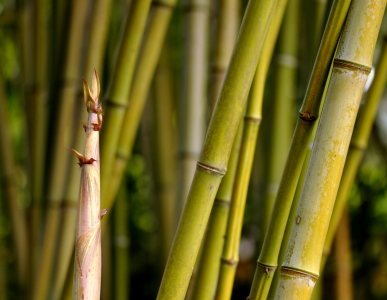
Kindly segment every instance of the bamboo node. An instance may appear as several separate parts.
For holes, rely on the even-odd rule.
[[[365,65],[359,64],[352,62],[335,58],[333,63],[334,67],[336,67],[346,69],[351,71],[360,72],[361,72],[367,75],[371,72],[372,69],[373,68]]]
[[[317,118],[316,116],[312,116],[309,112],[300,112],[299,115],[300,119],[305,120],[303,121],[308,121],[312,122],[316,120]]]
[[[285,266],[281,267],[281,273],[284,273],[290,275],[299,275],[302,277],[306,278],[315,282],[317,281],[319,276],[317,274],[313,274],[290,267],[283,267]]]
[[[258,125],[260,124],[262,119],[260,118],[248,117],[244,117],[244,120],[249,123],[252,123]]]
[[[207,165],[199,162],[197,162],[197,168],[202,170],[207,173],[218,176],[223,177],[226,173],[226,171],[224,170],[218,169]]]
[[[221,261],[222,263],[232,266],[236,266],[238,264],[238,260],[234,259],[233,258],[229,259],[222,258]]]
[[[81,168],[84,164],[93,164],[94,161],[98,161],[93,158],[87,158],[80,153],[74,149],[70,148],[67,149],[70,150],[71,150],[75,155],[78,159],[79,160],[78,164]]]

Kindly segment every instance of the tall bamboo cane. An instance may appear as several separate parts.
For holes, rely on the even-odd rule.
[[[313,132],[314,123],[318,116],[322,96],[330,65],[339,35],[347,13],[350,1],[336,1],[333,5],[316,61],[300,112],[299,117],[293,137],[292,142],[274,206],[262,249],[258,260],[253,282],[250,293],[250,299],[266,299],[271,283],[273,276],[278,264],[278,256],[289,213],[307,149],[310,138]]]
[[[202,247],[201,254],[197,263],[197,270],[193,287],[192,300],[201,300],[212,299],[215,293],[221,256],[224,243],[224,236],[226,228],[236,169],[239,153],[241,139],[243,131],[243,121],[239,125],[227,168],[228,170],[221,183],[214,202]],[[218,15],[215,38],[214,62],[211,68],[211,93],[210,98],[211,112],[215,106],[216,101],[224,79],[240,23],[239,10],[239,1],[231,0],[222,0],[217,1],[218,9]]]
[[[276,7],[272,23],[269,29],[255,75],[244,119],[243,134],[232,195],[230,211],[227,226],[226,235],[219,274],[219,278],[215,299],[230,299],[236,270],[239,259],[239,247],[243,221],[244,210],[248,187],[250,180],[251,168],[252,168],[258,134],[259,129],[262,117],[262,106],[265,82],[270,63],[287,2],[287,0],[279,0]]]
[[[362,158],[367,147],[372,128],[377,111],[387,80],[387,40],[385,37],[383,41],[383,46],[380,58],[376,67],[375,78],[366,96],[366,100],[363,106],[360,107],[359,114],[357,118],[348,153],[336,200],[328,230],[327,236],[325,241],[322,262],[322,267],[323,269],[327,256],[329,255],[336,229],[340,221],[343,210],[347,201],[350,190],[361,162]]]
[[[102,189],[102,207],[109,207],[105,200],[107,195],[112,193],[109,183],[111,179],[115,155],[120,135],[120,131],[124,123],[124,117],[128,107],[128,100],[137,59],[142,39],[151,2],[150,0],[135,0],[131,3],[129,12],[126,19],[117,53],[114,70],[109,82],[109,87],[107,95],[106,120],[102,134],[102,149],[101,147],[102,163],[101,167],[102,173],[101,181]]]
[[[58,256],[53,286],[52,300],[60,299],[65,283],[67,273],[69,269],[71,257],[73,254],[75,235],[75,227],[77,215],[77,211],[80,175],[79,168],[71,165],[67,180],[68,184],[66,192],[64,196],[63,205],[63,211],[61,231],[58,238]],[[84,74],[90,74],[94,68],[100,72],[103,70],[103,58],[105,51],[105,47],[110,17],[111,0],[99,0],[94,3],[91,14],[90,31],[87,44],[87,48],[85,58]],[[76,131],[74,142],[74,148],[79,149],[84,145],[85,137],[81,128]],[[79,120],[87,120],[87,111],[82,108]]]
[[[248,91],[250,87],[260,54],[275,6],[277,1],[250,1],[248,5],[220,95],[206,136],[186,204],[178,227],[159,291],[157,299],[183,299],[188,287],[189,281],[214,199],[222,178],[225,173],[234,139],[243,109],[245,105]]]
[[[33,299],[46,299],[49,288],[52,266],[55,252],[56,240],[59,228],[61,211],[60,210],[60,205],[64,195],[69,155],[66,151],[72,135],[70,121],[74,112],[76,95],[78,88],[77,80],[80,76],[80,62],[83,36],[87,10],[89,4],[89,0],[75,1],[72,2],[72,20],[69,30],[66,49],[61,85],[59,89],[59,102],[55,107],[54,111],[57,117],[56,122],[55,134],[53,138],[55,142],[52,158],[49,162],[48,206],[46,222],[44,229],[43,244],[38,263],[36,282],[33,293]]]
[[[179,191],[178,199],[183,200],[177,202],[177,220],[178,220],[184,205],[184,201],[188,194],[191,181],[195,172],[196,165],[200,152],[205,132],[205,108],[207,104],[207,88],[208,42],[208,37],[209,11],[210,5],[209,0],[188,0],[184,2],[185,10],[185,14],[184,19],[186,20],[185,29],[186,34],[185,51],[185,62],[183,74],[183,86],[182,101],[180,101],[179,127],[180,131],[179,138],[180,149],[179,158],[180,162]]]
[[[329,223],[345,161],[356,116],[361,97],[368,74],[371,70],[373,54],[381,22],[384,12],[386,1],[356,1],[352,2],[334,63],[334,67],[313,149],[296,216],[283,265],[275,299],[310,299],[313,288],[318,277],[322,252]]]
[[[115,156],[114,163],[109,184],[110,193],[103,195],[102,202],[104,207],[111,207],[113,203],[121,182],[126,165],[130,157],[140,121],[151,83],[157,64],[170,20],[177,0],[160,0],[152,2],[152,7],[146,31],[144,35],[143,44],[141,48],[141,53],[138,59],[129,98],[130,108],[126,112],[117,149]]]
[[[86,81],[84,81],[84,89],[85,103],[88,113],[88,120],[84,127],[86,134],[86,142],[84,156],[73,149],[71,149],[78,158],[81,169],[81,178],[76,234],[74,272],[73,295],[74,300],[88,299],[93,300],[100,299],[101,271],[101,256],[100,221],[107,210],[100,211],[100,178],[99,131],[102,125],[102,111],[101,106],[98,102],[100,89],[98,77],[96,72],[93,73],[92,89],[90,90]]]

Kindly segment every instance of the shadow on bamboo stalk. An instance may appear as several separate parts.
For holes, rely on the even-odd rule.
[[[231,150],[246,100],[272,16],[277,1],[254,1],[249,3],[245,15],[230,63],[206,137],[185,207],[181,217],[159,291],[157,299],[184,299],[194,265],[215,196],[222,178],[226,171]]]
[[[263,246],[258,260],[253,282],[250,293],[250,299],[266,299],[271,283],[273,276],[278,264],[278,256],[289,213],[309,142],[315,122],[318,116],[321,100],[329,70],[341,29],[346,16],[350,1],[335,1],[325,30],[323,38],[307,90],[293,137],[288,157],[282,177],[270,221],[267,229]]]
[[[53,138],[55,141],[52,158],[49,162],[49,167],[48,208],[44,233],[42,251],[40,254],[36,279],[33,290],[32,299],[38,300],[47,298],[49,290],[52,266],[54,258],[58,231],[60,223],[60,205],[65,191],[66,175],[68,170],[69,154],[67,148],[71,141],[71,122],[74,111],[75,101],[78,90],[78,81],[80,77],[80,64],[83,35],[85,26],[86,15],[89,2],[86,0],[72,2],[72,21],[70,24],[69,34],[67,38],[66,56],[64,68],[62,75],[62,85],[56,88],[59,92],[59,102],[55,107],[54,111],[56,115],[56,125]]]
[[[371,68],[374,49],[385,7],[386,1],[356,1],[352,2],[339,45],[325,102],[319,126],[313,146],[312,153],[298,207],[294,224],[282,268],[275,299],[291,299],[291,295],[297,295],[297,299],[310,299],[314,286],[319,274],[321,257],[330,219],[343,169],[358,108],[368,74]]]

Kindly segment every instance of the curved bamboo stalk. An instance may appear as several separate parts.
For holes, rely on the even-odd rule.
[[[53,300],[59,300],[62,294],[70,264],[71,257],[73,253],[75,237],[75,227],[77,215],[77,211],[80,176],[79,168],[75,165],[70,167],[69,173],[67,179],[68,183],[63,202],[63,212],[61,232],[58,236],[58,257],[56,265],[52,297]],[[84,72],[86,74],[90,74],[94,68],[102,74],[103,66],[103,60],[110,16],[111,0],[97,0],[94,4],[91,14],[90,32],[87,44]],[[80,129],[76,131],[74,142],[74,148],[79,149],[85,144],[85,137],[83,131]],[[80,113],[80,120],[87,120],[87,111],[82,109]]]
[[[110,208],[105,199],[107,195],[112,193],[111,187],[109,183],[111,179],[115,155],[120,136],[121,127],[125,129],[124,117],[127,110],[130,91],[131,89],[133,76],[141,42],[143,35],[150,6],[152,0],[135,0],[131,3],[129,12],[126,19],[117,53],[114,70],[109,83],[109,87],[106,98],[106,120],[102,134],[102,145],[101,149],[102,163],[101,167],[102,207]]]
[[[81,168],[81,177],[76,234],[74,272],[73,291],[73,300],[81,300],[85,299],[96,300],[100,299],[101,273],[101,254],[100,221],[106,212],[106,210],[100,211],[100,165],[99,142],[99,131],[102,125],[102,113],[101,104],[98,102],[100,90],[99,81],[96,71],[93,75],[91,91],[86,81],[84,81],[84,91],[85,103],[88,113],[88,119],[84,127],[86,135],[85,152],[84,156],[75,150],[71,149],[79,160],[79,165]]]
[[[261,51],[277,1],[249,1],[241,28],[218,100],[203,146],[189,194],[177,231],[160,287],[157,299],[184,299],[192,271],[216,193],[227,168],[229,157],[241,116],[260,55]]]
[[[6,211],[9,216],[12,231],[11,232],[13,243],[13,248],[16,254],[16,263],[17,269],[18,283],[21,293],[17,295],[23,299],[23,291],[26,289],[28,276],[28,264],[29,260],[28,245],[28,238],[26,220],[23,213],[18,205],[19,193],[15,177],[16,166],[13,153],[11,137],[9,136],[10,130],[8,123],[8,118],[6,112],[6,98],[2,75],[0,75],[0,151],[1,179],[0,183],[4,193],[7,211]]]
[[[351,187],[352,186],[365,151],[368,145],[368,142],[378,107],[380,101],[387,81],[387,39],[384,38],[381,55],[376,67],[375,77],[366,97],[365,103],[360,107],[349,149],[344,169],[331,218],[327,235],[324,246],[324,249],[321,267],[324,268],[325,263],[330,251],[337,227],[340,221],[342,213],[346,204]]]
[[[232,195],[230,211],[227,224],[226,235],[219,274],[219,280],[217,286],[215,299],[230,299],[236,270],[239,259],[239,247],[243,221],[245,203],[247,194],[254,157],[258,132],[262,117],[262,106],[265,83],[274,48],[282,21],[286,5],[288,0],[279,0],[276,7],[272,23],[270,26],[268,33],[257,68],[253,84],[244,119],[243,134]]]
[[[54,139],[53,154],[49,162],[50,167],[49,174],[48,199],[48,207],[44,231],[42,248],[37,266],[39,267],[37,271],[36,281],[32,295],[32,299],[38,300],[47,298],[50,282],[52,266],[55,254],[56,238],[59,228],[61,211],[60,206],[65,191],[67,170],[69,159],[69,154],[66,149],[71,141],[71,122],[74,109],[78,86],[77,81],[80,76],[80,64],[82,43],[89,0],[77,1],[72,1],[72,18],[67,39],[66,55],[61,86],[58,88],[59,94],[59,102],[55,111],[57,115]]]
[[[210,216],[205,237],[203,243],[201,254],[199,258],[197,270],[194,281],[192,299],[201,300],[212,299],[215,293],[220,264],[220,259],[224,243],[224,236],[226,228],[232,194],[233,186],[243,130],[243,122],[240,122],[228,164],[228,170],[219,187]],[[214,63],[211,68],[211,90],[210,101],[211,111],[213,110],[222,85],[228,64],[230,59],[240,23],[239,10],[239,1],[233,0],[221,0],[217,2],[218,6],[218,21],[216,28]]]
[[[273,276],[278,264],[278,256],[289,213],[291,208],[294,194],[297,186],[298,180],[303,164],[309,141],[312,134],[315,122],[318,116],[321,100],[332,59],[343,23],[347,13],[350,1],[336,1],[333,5],[316,60],[312,75],[304,99],[296,126],[287,160],[280,184],[269,225],[265,235],[264,243],[258,260],[253,282],[250,293],[250,299],[265,299],[269,290]]]
[[[311,294],[319,273],[321,257],[331,215],[338,188],[338,183],[341,177],[360,100],[368,74],[371,70],[373,53],[381,22],[386,4],[386,0],[378,1],[356,1],[352,2],[334,62],[334,67],[313,149],[296,215],[296,219],[292,231],[281,272],[280,278],[275,299],[310,299]]]
[[[207,91],[208,39],[209,12],[210,4],[210,0],[186,0],[184,6],[185,13],[184,18],[186,20],[185,29],[185,33],[186,39],[184,53],[183,89],[179,117],[179,164],[179,169],[180,173],[179,180],[178,199],[183,201],[177,201],[177,210],[176,215],[178,220],[184,205],[195,170],[205,133],[205,108],[207,105]]]
[[[160,0],[152,2],[152,7],[150,17],[144,37],[140,56],[139,56],[129,98],[130,108],[126,112],[116,152],[109,184],[109,193],[102,195],[102,205],[107,208],[112,206],[120,185],[126,165],[130,157],[139,124],[153,76],[158,62],[162,47],[172,14],[174,8],[176,4],[177,0]]]

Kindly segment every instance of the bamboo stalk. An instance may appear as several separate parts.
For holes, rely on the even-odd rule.
[[[184,4],[185,34],[186,38],[184,56],[183,87],[181,106],[179,105],[180,110],[179,119],[179,142],[180,146],[179,161],[180,168],[178,199],[183,200],[177,202],[177,221],[179,218],[184,205],[184,201],[188,194],[191,181],[195,172],[196,165],[200,152],[205,132],[205,108],[207,105],[207,89],[208,41],[209,9],[210,5],[209,0],[186,0]]]
[[[224,243],[224,236],[226,229],[235,175],[243,129],[243,122],[240,122],[234,143],[232,148],[228,165],[228,170],[222,181],[218,190],[210,216],[205,237],[203,242],[201,254],[197,263],[197,271],[195,277],[193,284],[192,300],[212,299],[215,293],[220,264],[220,259]],[[222,85],[235,41],[240,22],[239,11],[239,2],[234,0],[221,0],[217,2],[218,6],[218,20],[216,28],[214,63],[211,69],[211,91],[210,100],[211,110],[213,110]]]
[[[280,278],[275,299],[310,299],[311,294],[319,273],[321,257],[331,215],[338,188],[338,183],[341,177],[359,104],[366,80],[371,68],[374,49],[385,7],[387,1],[361,1],[353,0],[339,45],[329,86],[319,126],[313,147],[311,158],[296,215],[296,219],[292,231],[281,272]]]
[[[6,95],[5,93],[2,75],[0,75],[0,151],[1,179],[0,183],[2,187],[7,209],[6,211],[9,216],[12,231],[11,232],[13,243],[13,248],[16,254],[17,275],[20,292],[17,296],[23,297],[28,281],[28,265],[29,267],[28,238],[26,220],[23,212],[18,205],[19,193],[16,181],[16,166],[13,153],[11,137],[9,136],[10,128],[8,124],[8,118],[6,112]]]
[[[313,131],[314,124],[318,116],[321,100],[331,61],[334,53],[341,28],[346,16],[350,1],[336,1],[333,5],[316,60],[315,64],[299,115],[287,160],[278,191],[271,218],[266,232],[263,246],[258,260],[253,282],[250,293],[250,299],[265,299],[269,290],[273,276],[278,264],[278,256],[289,213],[291,208],[294,194],[297,186],[298,180],[303,164],[309,141]]]
[[[387,81],[387,39],[384,38],[382,51],[377,65],[374,80],[366,96],[366,100],[363,106],[360,107],[359,114],[356,122],[349,149],[335,204],[332,215],[324,247],[322,262],[322,267],[323,269],[327,256],[329,255],[334,236],[347,200],[351,187],[352,186],[363,156],[368,145],[368,141],[372,130],[372,126],[374,122],[379,104]]]
[[[106,110],[106,120],[102,134],[102,149],[101,147],[102,163],[101,167],[102,173],[101,181],[102,191],[102,207],[110,208],[111,206],[106,203],[106,195],[113,193],[109,183],[111,179],[114,162],[117,146],[119,141],[121,128],[125,131],[126,129],[124,119],[128,106],[128,100],[132,84],[132,80],[143,34],[145,29],[146,21],[151,2],[150,0],[134,0],[131,4],[129,12],[126,19],[119,45],[113,72],[109,82],[109,87],[106,98],[107,107]]]
[[[76,234],[74,274],[73,293],[73,299],[79,300],[84,299],[100,299],[101,271],[101,256],[100,221],[106,212],[106,210],[100,211],[100,178],[99,131],[102,125],[102,111],[101,106],[98,102],[99,94],[100,90],[98,77],[95,71],[93,77],[91,91],[86,81],[84,81],[84,91],[85,103],[88,113],[88,120],[84,127],[86,134],[86,142],[84,156],[73,149],[71,149],[78,158],[81,169],[81,179]]]
[[[219,279],[216,291],[215,299],[230,299],[236,270],[239,259],[239,247],[242,228],[245,204],[256,145],[257,138],[262,116],[262,106],[264,90],[264,86],[277,37],[287,3],[287,0],[279,0],[276,7],[272,23],[270,26],[268,33],[257,68],[253,84],[244,119],[243,134],[232,195],[230,211],[227,224],[226,236],[224,245],[219,274]]]
[[[162,0],[152,2],[152,7],[140,54],[138,60],[129,98],[130,108],[126,112],[120,136],[113,167],[110,175],[109,188],[109,193],[102,196],[102,203],[103,207],[111,207],[113,203],[121,182],[125,168],[130,157],[136,135],[148,93],[149,88],[154,74],[173,10],[176,4],[177,0]]]
[[[263,231],[265,231],[269,222],[272,210],[285,164],[292,136],[292,132],[294,128],[293,115],[296,93],[296,79],[298,66],[299,26],[299,1],[290,0],[286,12],[283,25],[278,44],[278,52],[275,57],[276,70],[274,92],[273,99],[270,103],[270,109],[281,122],[273,122],[269,129],[268,161],[266,174],[267,184],[265,195],[263,202]]]
[[[60,299],[62,294],[70,264],[71,257],[73,253],[75,237],[75,227],[77,215],[77,211],[80,175],[79,169],[75,165],[70,167],[70,169],[67,180],[67,189],[63,201],[63,213],[61,231],[58,238],[58,256],[53,287],[52,300]],[[84,72],[86,74],[90,74],[94,67],[102,73],[103,67],[103,59],[104,55],[110,16],[111,0],[99,0],[94,3],[91,14],[90,31],[87,44]],[[80,129],[76,131],[74,142],[74,148],[80,149],[85,142],[85,137],[82,130]],[[87,111],[82,109],[80,115],[80,120],[87,120]]]
[[[63,72],[62,85],[56,90],[59,90],[59,102],[55,111],[57,115],[55,132],[52,158],[49,162],[50,168],[49,172],[48,201],[48,207],[44,232],[42,251],[39,260],[36,281],[32,295],[32,299],[38,300],[47,298],[50,282],[52,266],[55,254],[56,238],[59,228],[61,211],[60,206],[65,190],[66,177],[69,158],[69,154],[65,151],[71,140],[71,126],[70,126],[75,104],[76,94],[78,90],[78,86],[77,81],[80,76],[80,62],[83,36],[87,11],[89,2],[88,0],[78,1],[72,1],[72,20],[69,31],[67,49]]]
[[[225,79],[203,146],[186,204],[178,227],[159,291],[157,299],[183,299],[188,287],[189,281],[215,196],[222,178],[225,173],[240,118],[246,102],[247,94],[249,90],[271,19],[272,13],[275,9],[276,1],[251,1],[248,5],[239,35],[233,53]]]
[[[345,300],[353,300],[352,270],[350,237],[349,216],[347,209],[343,211],[342,218],[337,229],[337,233],[335,239],[335,249],[336,283],[335,287],[336,295],[336,299]]]

